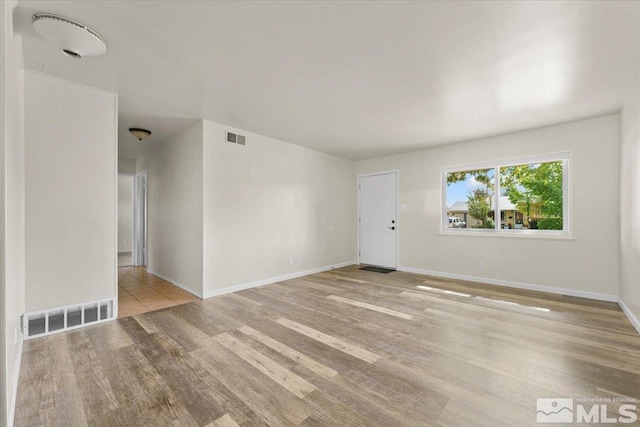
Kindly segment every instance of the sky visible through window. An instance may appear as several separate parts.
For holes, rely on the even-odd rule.
[[[485,185],[477,181],[471,176],[467,175],[467,179],[463,181],[452,183],[447,186],[447,206],[448,208],[458,201],[467,203],[468,199],[468,195],[478,188],[484,188]],[[488,174],[493,183],[494,169],[489,169]]]

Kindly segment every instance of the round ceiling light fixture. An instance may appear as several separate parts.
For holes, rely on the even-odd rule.
[[[85,56],[96,56],[104,54],[107,49],[106,43],[102,37],[97,33],[84,25],[64,17],[47,13],[38,13],[33,16],[33,26],[37,33],[60,49],[67,56],[79,59]]]
[[[151,135],[151,131],[145,129],[137,128],[129,128],[129,130],[132,134],[135,137],[140,141],[141,141],[147,138]]]

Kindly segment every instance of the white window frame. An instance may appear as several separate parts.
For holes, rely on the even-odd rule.
[[[572,238],[571,222],[571,181],[570,177],[571,173],[570,163],[571,151],[545,154],[491,161],[487,161],[461,165],[440,167],[441,185],[441,233],[445,234],[468,235],[476,235],[532,237],[561,237]],[[500,168],[520,165],[550,162],[562,161],[563,165],[563,230],[557,230],[505,229],[501,228],[499,198],[500,190]],[[452,228],[448,228],[447,181],[447,174],[480,169],[494,169],[495,188],[492,202],[495,206],[494,215],[495,229]]]

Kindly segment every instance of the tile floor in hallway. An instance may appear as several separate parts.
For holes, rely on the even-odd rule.
[[[118,269],[118,317],[121,318],[152,311],[185,303],[199,300],[199,298],[168,282],[146,271],[145,267],[123,267]]]

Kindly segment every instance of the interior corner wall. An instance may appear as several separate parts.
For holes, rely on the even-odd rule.
[[[8,143],[7,129],[8,123],[7,119],[9,99],[7,93],[9,68],[6,59],[8,55],[7,40],[12,35],[7,29],[8,16],[12,15],[8,3],[2,2],[0,6],[0,305],[0,368],[1,372],[0,379],[0,427],[6,427],[11,404],[8,398],[9,385],[7,360],[11,346],[7,342],[7,316],[6,311],[7,307],[6,294],[6,232],[7,228],[5,213],[7,204],[5,187],[6,183],[6,151]]]
[[[26,258],[26,311],[33,311],[115,297],[117,289],[117,227],[116,193],[117,175],[117,95],[32,71],[27,71],[25,88]]]
[[[25,311],[25,259],[24,138],[24,74],[19,59],[19,53],[21,48],[19,36],[15,34],[13,25],[17,1],[0,1],[0,140],[0,191],[1,195],[0,218],[0,286],[2,287],[1,328],[1,374],[0,425],[10,425],[12,421],[22,345],[22,335],[20,325],[20,315]]]
[[[359,174],[398,169],[399,173],[400,203],[407,208],[399,211],[398,231],[400,268],[471,277],[486,280],[507,282],[511,284],[543,286],[562,290],[572,294],[612,300],[616,300],[618,295],[619,195],[618,167],[619,163],[618,115],[608,116],[574,122],[398,155],[357,162],[356,169]],[[561,152],[571,150],[571,218],[575,240],[566,240],[514,237],[455,235],[439,234],[442,214],[440,167],[548,153]],[[485,261],[486,269],[480,269],[480,261]]]
[[[147,170],[148,206],[148,271],[169,280],[197,295],[202,296],[203,254],[203,196],[202,187],[203,166],[202,159],[203,125],[201,120],[184,131],[148,150],[138,162]]]
[[[136,158],[135,169],[135,173],[140,173],[147,170],[147,167],[148,159],[154,150],[153,151],[154,147],[153,144],[151,147],[147,147],[147,149],[141,154]]]
[[[620,299],[639,332],[640,332],[640,78],[630,91],[629,96],[622,110],[620,117],[620,220]]]
[[[132,159],[120,157],[118,159],[118,173],[129,174],[136,174],[137,170],[136,171],[136,166],[137,162],[136,159]]]
[[[356,200],[353,162],[306,148],[208,121],[204,121],[204,295],[211,295],[239,287],[355,261],[355,231],[354,224]],[[246,146],[226,142],[226,129],[246,136]]]

